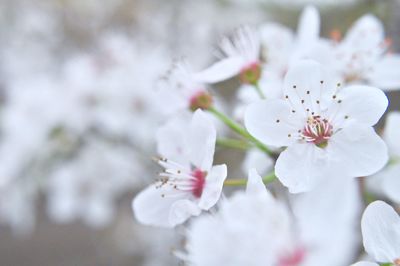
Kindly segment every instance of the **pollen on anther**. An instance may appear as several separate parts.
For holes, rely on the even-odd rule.
[[[317,102],[315,103],[320,104],[320,101],[318,100],[315,101]]]
[[[334,95],[332,97],[333,99],[337,99],[335,98],[338,96]]]
[[[294,85],[293,84],[293,88],[296,88],[298,86]]]
[[[287,99],[290,97],[287,95],[284,97]]]
[[[341,83],[337,83],[337,87],[340,87],[341,85]]]
[[[301,100],[301,103],[304,103],[305,101],[306,100]]]
[[[292,113],[295,113],[297,111],[293,110],[292,109]]]
[[[276,123],[279,123],[281,121],[278,119],[277,118]]]
[[[308,108],[305,110],[308,112],[311,110]]]
[[[325,82],[322,80],[319,82],[322,84]]]
[[[348,119],[350,117],[347,115],[343,118]]]
[[[288,137],[291,137],[291,134],[288,134]]]
[[[310,94],[310,91],[305,92],[308,94]]]
[[[338,103],[341,103],[342,101],[343,100],[338,100]]]

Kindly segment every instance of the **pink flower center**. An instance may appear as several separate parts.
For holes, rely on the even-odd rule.
[[[306,253],[305,249],[303,248],[297,248],[296,250],[287,256],[281,258],[278,265],[281,266],[297,266],[301,264],[299,263],[302,263],[305,257]]]
[[[203,192],[203,191],[205,184],[205,179],[207,174],[208,173],[199,169],[195,169],[191,174],[192,178],[193,176],[194,178],[192,181],[192,191],[193,195],[197,198],[200,198]]]
[[[331,124],[325,119],[323,119],[319,116],[312,116],[314,117],[310,117],[307,121],[307,125],[304,128],[302,133],[303,139],[316,145],[320,147],[325,147],[327,144],[327,142],[332,135],[333,133],[333,128]]]
[[[400,258],[397,259],[393,261],[395,262],[393,262],[395,266],[400,266]]]
[[[247,66],[243,67],[240,73],[240,79],[242,83],[247,84],[257,84],[261,76],[261,71],[262,71],[260,63],[258,62],[259,61],[248,64]]]

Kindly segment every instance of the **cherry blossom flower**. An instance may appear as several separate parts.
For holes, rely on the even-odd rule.
[[[312,59],[324,61],[325,55],[328,51],[319,36],[320,30],[320,17],[317,9],[312,6],[308,6],[303,11],[299,19],[297,33],[293,33],[291,29],[279,24],[271,22],[262,24],[259,29],[261,47],[262,71],[258,84],[265,98],[270,99],[278,98],[282,97],[282,87],[283,79],[290,65],[301,59]],[[235,109],[235,116],[242,121],[244,114],[244,106],[259,99],[260,97],[255,90],[250,88],[252,84],[244,84],[238,89],[237,97],[240,103]]]
[[[396,266],[400,265],[400,218],[394,209],[386,203],[382,201],[375,201],[367,207],[363,215],[361,223],[364,247],[367,253],[376,261],[382,263],[390,263]],[[359,262],[352,266],[374,266],[379,264],[369,262]]]
[[[243,83],[256,84],[260,78],[261,74],[261,64],[259,59],[260,55],[260,44],[259,37],[256,31],[249,27],[240,27],[231,38],[223,38],[220,44],[220,48],[222,52],[221,58],[222,59],[203,71],[198,72],[195,76],[196,79],[208,83],[214,83],[222,81],[238,75]]]
[[[194,114],[192,119],[187,129],[187,123],[177,118],[173,119],[159,130],[157,136],[159,154],[166,157],[159,160],[159,164],[166,169],[161,175],[161,179],[138,194],[132,203],[134,213],[138,221],[144,224],[165,227],[173,227],[184,222],[192,215],[199,215],[202,210],[208,210],[215,205],[221,194],[224,181],[227,175],[227,170],[226,165],[222,165],[212,166],[216,139],[216,131],[212,123],[201,110],[197,110]]]
[[[195,73],[191,71],[187,63],[183,62],[180,62],[175,64],[172,68],[161,81],[159,85],[158,100],[162,109],[169,115],[175,114],[180,111],[186,110],[190,110],[194,111],[199,108],[202,109],[208,109],[213,103],[213,99],[211,95],[208,91],[206,85],[195,78]]]
[[[383,24],[375,17],[369,14],[359,18],[348,31],[343,40],[339,43],[330,44],[333,51],[331,60],[329,63],[346,83],[367,83],[385,90],[400,89],[400,77],[398,69],[400,68],[400,55],[391,53],[390,50],[390,40],[385,38]]]
[[[325,265],[329,266],[344,265],[349,261],[357,247],[354,235],[354,224],[358,213],[354,208],[359,199],[356,195],[357,187],[355,181],[344,189],[341,182],[332,181],[336,184],[332,187],[326,186],[322,193],[309,194],[305,197],[299,195],[293,202],[300,202],[294,206],[294,217],[286,206],[272,196],[265,187],[260,177],[254,169],[250,171],[246,192],[239,192],[229,199],[222,202],[218,214],[200,217],[193,221],[188,231],[187,254],[181,255],[190,266],[245,265],[287,266],[310,266]],[[316,210],[315,214],[319,214],[323,209],[327,215],[310,215],[311,210]],[[335,201],[338,192],[342,192],[343,200]],[[331,230],[326,230],[327,220],[332,224]],[[332,243],[340,243],[336,249],[332,249]],[[328,210],[338,210],[329,214]],[[315,205],[317,197],[319,205]],[[312,204],[316,209],[310,208]]]
[[[275,171],[278,178],[293,193],[309,191],[321,182],[329,178],[367,176],[376,173],[386,164],[388,158],[386,145],[375,132],[372,126],[376,124],[387,108],[388,100],[382,91],[373,87],[357,85],[341,88],[341,83],[335,83],[321,65],[311,60],[304,60],[290,68],[285,78],[283,90],[285,97],[281,99],[264,100],[251,104],[248,108],[245,115],[245,125],[250,134],[267,145],[287,147],[280,155],[275,166]]]

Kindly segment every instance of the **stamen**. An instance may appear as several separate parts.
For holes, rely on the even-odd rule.
[[[321,148],[326,147],[327,143],[333,132],[333,128],[331,124],[326,119],[322,119],[320,116],[313,116],[307,119],[307,125],[305,126],[301,135],[306,142],[310,142],[313,143]]]

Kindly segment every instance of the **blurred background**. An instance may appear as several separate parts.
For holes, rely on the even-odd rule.
[[[168,70],[174,60],[184,57],[198,70],[212,62],[216,45],[221,36],[244,24],[257,25],[264,22],[276,21],[294,29],[301,9],[307,4],[314,4],[319,7],[322,17],[323,36],[328,36],[333,29],[344,30],[364,13],[373,13],[385,22],[387,35],[392,37],[395,51],[400,47],[400,2],[387,0],[373,1],[349,0],[171,0],[0,0],[0,265],[124,265],[139,266],[180,265],[171,252],[180,246],[180,233],[140,226],[134,221],[131,209],[131,201],[135,194],[154,179],[159,168],[150,160],[155,154],[154,131],[166,118],[154,97],[156,84]],[[227,109],[236,84],[227,84],[233,88],[224,90]],[[399,95],[395,92],[391,94],[391,109],[396,109]]]

